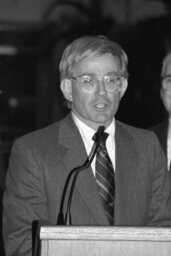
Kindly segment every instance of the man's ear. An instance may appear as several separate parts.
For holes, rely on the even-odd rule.
[[[67,79],[63,79],[61,82],[60,87],[63,94],[66,99],[66,100],[71,101],[72,101],[72,85],[71,80]]]
[[[160,97],[163,101],[164,94],[164,91],[162,87],[160,90]]]
[[[123,85],[122,90],[120,92],[120,98],[122,98],[126,91],[128,85],[128,81],[129,80],[125,79],[122,81]]]

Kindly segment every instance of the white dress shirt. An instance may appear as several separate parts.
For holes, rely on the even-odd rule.
[[[84,143],[86,150],[88,156],[91,150],[94,142],[92,139],[92,138],[96,131],[91,128],[81,121],[76,115],[72,113],[75,123],[80,133]],[[109,125],[105,131],[105,132],[109,134],[106,141],[106,145],[108,153],[113,165],[115,171],[115,142],[114,138],[115,134],[115,121],[113,117],[113,120],[111,124]],[[93,171],[94,177],[95,175],[95,167],[96,155],[93,160],[91,166]]]

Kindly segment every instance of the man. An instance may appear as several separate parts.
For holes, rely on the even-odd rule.
[[[155,132],[158,138],[165,153],[167,160],[167,167],[169,171],[170,169],[171,155],[171,52],[168,52],[164,58],[163,60],[161,72],[161,86],[160,95],[164,106],[168,116],[169,117],[160,123],[150,128],[152,130]]]
[[[126,91],[128,74],[127,69],[128,58],[123,49],[116,43],[102,36],[85,36],[74,41],[65,49],[60,64],[61,81],[60,86],[72,112],[62,120],[45,128],[20,138],[14,143],[11,154],[4,197],[3,237],[7,256],[14,255],[31,255],[31,225],[34,220],[46,220],[56,226],[63,191],[68,174],[75,168],[84,164],[92,148],[94,142],[92,138],[100,126],[105,126],[105,133],[109,134],[106,143],[110,164],[113,169],[114,182],[111,195],[113,201],[110,206],[114,211],[112,218],[113,222],[109,221],[98,190],[97,155],[89,168],[79,173],[73,194],[71,210],[72,225],[105,225],[128,226],[171,226],[171,205],[169,195],[169,179],[167,178],[166,165],[164,154],[155,135],[150,131],[135,128],[117,121],[114,117],[118,109],[120,101]],[[65,204],[63,212],[67,210]]]

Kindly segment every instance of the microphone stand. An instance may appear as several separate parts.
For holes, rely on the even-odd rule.
[[[81,171],[88,168],[91,164],[97,151],[101,141],[101,136],[104,132],[105,127],[104,126],[100,126],[97,131],[95,141],[93,145],[92,149],[87,159],[83,165],[79,167],[74,168],[69,174],[66,181],[63,192],[61,202],[59,215],[58,216],[57,225],[70,225],[72,224],[71,215],[70,211],[71,207],[72,198],[75,185],[78,175]],[[63,214],[63,209],[65,198],[66,192],[70,181],[73,175],[74,175],[73,179],[72,180],[70,191],[68,199],[66,215],[65,216],[65,220]]]

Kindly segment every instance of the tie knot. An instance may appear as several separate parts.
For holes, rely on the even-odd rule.
[[[98,144],[103,145],[105,145],[106,141],[107,138],[109,134],[104,132],[101,134],[99,138],[98,139],[97,133],[98,132],[96,132],[93,137],[92,139],[97,142],[101,142]]]

